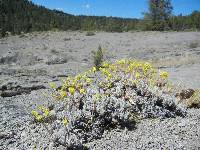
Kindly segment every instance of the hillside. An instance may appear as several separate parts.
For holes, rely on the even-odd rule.
[[[42,31],[53,30],[93,30],[115,32],[120,32],[134,30],[155,30],[151,26],[149,20],[135,19],[128,19],[112,17],[96,16],[76,16],[69,14],[56,10],[51,10],[41,6],[36,5],[30,1],[26,0],[0,0],[0,36],[4,36],[7,34],[7,30],[13,34],[19,34],[22,32]],[[192,30],[200,30],[200,12],[194,11],[191,15],[185,16],[180,15],[178,16],[171,16],[168,22],[165,22],[165,27],[161,30],[176,30],[176,31],[189,29]]]
[[[99,30],[120,31],[125,31],[132,29],[137,21],[137,19],[127,19],[108,17],[81,16],[76,16],[69,14],[56,10],[51,10],[44,7],[33,4],[31,1],[23,0],[1,0],[0,7],[0,15],[1,13],[0,20],[0,27],[2,31],[9,31],[14,34],[19,34],[20,32],[41,31],[57,29],[62,30]]]

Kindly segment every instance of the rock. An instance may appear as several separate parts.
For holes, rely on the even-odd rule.
[[[179,93],[175,94],[177,95],[175,96],[180,98],[180,100],[188,99],[194,94],[195,90],[191,89],[186,89],[188,90],[183,90]]]
[[[16,87],[12,87],[11,90],[5,90],[5,87],[1,92],[1,97],[10,97],[23,94],[28,94],[32,91],[42,89],[46,89],[46,87],[42,85],[35,85],[28,87],[24,87],[18,86]]]
[[[9,139],[14,137],[15,134],[16,136],[16,133],[14,132],[3,132],[1,133],[0,134],[0,139]]]
[[[71,58],[63,57],[57,57],[49,59],[46,63],[48,65],[61,64],[67,63],[70,59]]]

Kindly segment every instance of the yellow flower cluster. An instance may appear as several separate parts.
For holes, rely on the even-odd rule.
[[[57,91],[59,92],[60,96],[62,99],[67,96],[67,95],[66,91],[61,90]]]
[[[118,64],[122,65],[126,63],[126,60],[124,59],[120,60],[118,60],[117,63]]]
[[[92,70],[94,72],[96,72],[97,68],[96,70],[96,67],[93,67]]]
[[[109,72],[108,69],[104,68],[99,68],[100,72],[105,75],[108,76]]]
[[[117,62],[111,64],[107,62],[102,63],[102,65],[99,69],[99,73],[100,73],[102,78],[99,82],[98,84],[100,88],[105,88],[103,89],[112,88],[114,82],[116,82],[122,79],[121,76],[123,74],[130,77],[131,78],[127,80],[135,84],[140,82],[139,81],[143,79],[144,79],[151,85],[156,85],[152,83],[155,83],[158,78],[157,74],[157,70],[153,68],[151,64],[147,62],[145,62],[134,60],[128,60],[123,59],[121,60],[115,61]],[[92,68],[81,74],[79,74],[74,77],[69,77],[65,80],[63,82],[61,89],[56,91],[53,95],[58,99],[63,99],[68,95],[74,95],[75,91],[81,94],[86,94],[87,88],[89,86],[93,83],[93,79],[92,81],[91,76],[93,77],[97,75],[96,73],[97,71],[96,67],[92,67]],[[160,71],[160,78],[165,79],[168,77],[168,73],[164,71]],[[54,83],[50,83],[50,86],[55,89],[56,85]]]
[[[103,67],[104,68],[108,68],[109,66],[109,65],[107,62],[103,62],[102,68]]]
[[[52,95],[55,99],[60,100],[62,100],[69,95],[73,96],[75,92],[79,92],[81,94],[85,94],[85,88],[93,83],[92,79],[90,79],[89,75],[94,74],[96,71],[97,70],[96,67],[92,67],[91,69],[87,71],[82,74],[79,74],[74,77],[67,77],[64,81],[63,79],[63,83],[60,89],[59,90],[55,90],[53,94]],[[50,83],[50,87],[54,89],[55,89],[56,86],[55,83]]]
[[[138,79],[141,77],[140,73],[138,72],[135,73],[135,78]]]
[[[41,114],[40,116],[38,112],[33,110],[32,112],[31,110],[31,113],[35,119],[37,121],[41,121],[42,120],[42,116]]]
[[[69,121],[66,117],[64,117],[62,123],[63,121],[63,125],[66,126],[68,125]]]
[[[72,87],[69,87],[68,90],[71,95],[73,95],[75,91],[76,90]]]
[[[164,71],[161,71],[160,73],[160,77],[163,79],[167,79],[168,77],[168,72]]]
[[[80,89],[79,93],[80,91],[80,94],[85,94],[85,90],[84,89]]]
[[[87,84],[90,85],[92,82],[93,81],[89,78],[87,78],[85,79]]]
[[[38,106],[38,110],[42,112],[40,115],[37,111],[34,111],[36,110],[31,111],[31,113],[35,119],[35,120],[39,122],[43,120],[42,119],[49,116],[49,109],[44,107],[45,106]]]
[[[153,67],[148,63],[144,63],[142,66],[143,71],[145,75],[149,72],[148,71]]]
[[[49,84],[52,89],[55,89],[56,88],[56,84],[52,82]]]

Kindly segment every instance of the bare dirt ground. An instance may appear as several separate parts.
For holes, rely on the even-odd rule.
[[[0,97],[0,133],[14,131],[16,127],[16,124],[20,124],[20,119],[25,119],[32,106],[39,103],[45,103],[45,97],[41,94],[48,91],[48,82],[56,82],[58,85],[62,79],[69,75],[74,75],[85,70],[93,65],[91,51],[96,50],[100,44],[105,51],[105,60],[112,61],[122,58],[131,58],[143,60],[151,62],[158,68],[169,72],[169,78],[174,84],[179,84],[185,88],[193,88],[195,89],[200,87],[200,32],[139,32],[117,33],[105,33],[103,32],[97,33],[93,36],[86,36],[86,32],[46,32],[36,33],[37,32],[28,34],[0,39],[0,92],[7,91],[12,96],[13,91],[21,91],[21,92],[13,94],[18,96]],[[0,149],[6,144],[10,143],[0,143]],[[25,94],[19,95],[22,93],[27,93]],[[187,145],[187,142],[183,144]]]
[[[6,81],[11,82],[16,81],[18,86],[20,84],[39,83],[43,84],[46,82],[59,79],[60,76],[64,76],[81,72],[92,65],[92,60],[91,51],[97,49],[100,44],[105,51],[105,60],[115,60],[121,58],[130,58],[146,60],[154,63],[158,67],[166,68],[170,73],[170,78],[174,81],[180,80],[185,82],[188,87],[195,88],[200,87],[199,79],[200,75],[199,65],[200,63],[200,32],[168,32],[164,33],[158,32],[145,32],[123,33],[97,33],[93,36],[86,36],[86,33],[74,32],[43,32],[41,33],[33,33],[22,36],[14,36],[6,38],[0,40],[0,70],[1,74],[0,83],[4,85]]]

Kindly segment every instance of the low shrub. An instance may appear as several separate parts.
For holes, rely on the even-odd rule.
[[[100,47],[102,46],[99,46],[97,51],[92,51],[92,55],[94,64],[97,69],[99,69],[99,68],[101,65],[103,61],[103,57],[104,57],[102,48]]]
[[[89,30],[86,34],[86,36],[94,36],[96,34],[94,32],[90,31]]]
[[[120,60],[114,63],[103,62],[98,72],[95,66],[87,71],[74,77],[69,77],[65,80],[63,82],[61,87],[56,87],[56,83],[51,83],[50,85],[52,89],[52,97],[55,99],[47,107],[41,106],[36,110],[32,110],[32,114],[36,125],[42,125],[41,127],[45,128],[49,134],[50,143],[52,143],[56,147],[62,146],[66,148],[83,148],[84,143],[101,137],[105,130],[115,128],[121,128],[134,129],[135,124],[137,119],[148,118],[154,118],[156,117],[165,118],[185,115],[185,109],[177,103],[174,95],[169,93],[165,88],[168,76],[168,73],[163,71],[159,72],[154,68],[149,63],[131,60]],[[41,142],[39,142],[40,146],[45,144]],[[52,144],[46,143],[46,145],[52,145]],[[158,82],[161,83],[158,87]]]

